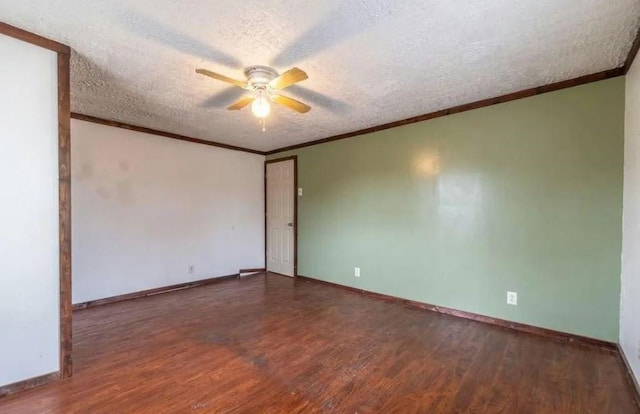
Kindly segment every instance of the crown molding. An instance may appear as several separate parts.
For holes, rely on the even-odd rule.
[[[280,148],[266,152],[266,155],[271,155],[283,152],[345,139],[410,124],[476,109],[529,97],[576,86],[594,82],[624,75],[624,67],[619,67],[614,69],[604,71],[550,84],[527,89],[507,94],[449,108],[417,116],[338,135]]]
[[[264,151],[260,151],[242,147],[186,136],[158,130],[150,128],[138,126],[117,121],[109,120],[87,115],[76,113],[71,113],[71,118],[84,121],[108,126],[130,130],[174,139],[216,147],[255,154],[260,155],[265,155]]]
[[[637,55],[640,48],[640,28],[639,28],[631,48],[627,56],[624,66],[624,74],[626,75],[630,69]]]
[[[70,47],[61,43],[55,41],[10,25],[2,22],[0,22],[0,34],[6,35],[32,44],[64,55],[70,55]]]

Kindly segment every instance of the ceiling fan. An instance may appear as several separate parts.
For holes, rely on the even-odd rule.
[[[246,81],[237,80],[205,69],[196,69],[197,73],[240,87],[251,92],[251,93],[242,97],[227,108],[229,110],[239,110],[250,104],[253,114],[257,117],[263,119],[269,115],[271,108],[269,101],[282,105],[300,113],[305,113],[309,111],[311,107],[299,101],[279,94],[277,91],[309,78],[303,70],[295,67],[279,75],[277,71],[269,67],[263,66],[250,66],[245,69],[244,73],[247,79]]]

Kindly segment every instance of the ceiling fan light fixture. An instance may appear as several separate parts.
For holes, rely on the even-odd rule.
[[[247,67],[244,72],[247,81],[241,81],[201,68],[196,69],[197,73],[228,83],[252,92],[245,95],[226,108],[229,110],[241,110],[250,104],[254,116],[263,120],[263,131],[264,129],[264,120],[270,113],[272,103],[281,105],[301,114],[309,112],[311,107],[297,100],[281,95],[279,91],[309,78],[306,72],[296,67],[292,68],[281,74],[269,67],[256,65]]]
[[[256,99],[252,102],[251,108],[254,115],[258,118],[265,118],[269,115],[271,107],[262,90],[259,90]]]

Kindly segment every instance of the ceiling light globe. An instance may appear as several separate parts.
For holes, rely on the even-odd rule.
[[[259,118],[264,118],[268,116],[270,112],[270,105],[267,100],[263,98],[259,98],[254,101],[251,106],[252,111],[255,116]]]

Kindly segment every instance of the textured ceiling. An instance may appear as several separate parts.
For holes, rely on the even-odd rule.
[[[366,0],[338,1],[276,0],[212,1],[162,0],[115,1],[95,0],[0,0],[0,20],[72,46],[72,108],[74,112],[259,150],[267,150],[344,133],[490,97],[621,66],[631,46],[640,17],[640,0]],[[245,65],[271,65],[281,72],[295,65],[306,71],[310,78],[284,92],[313,106],[312,111],[302,116],[283,107],[274,107],[264,134],[249,108],[234,113],[224,109],[244,91],[194,73],[198,66],[241,79]]]

